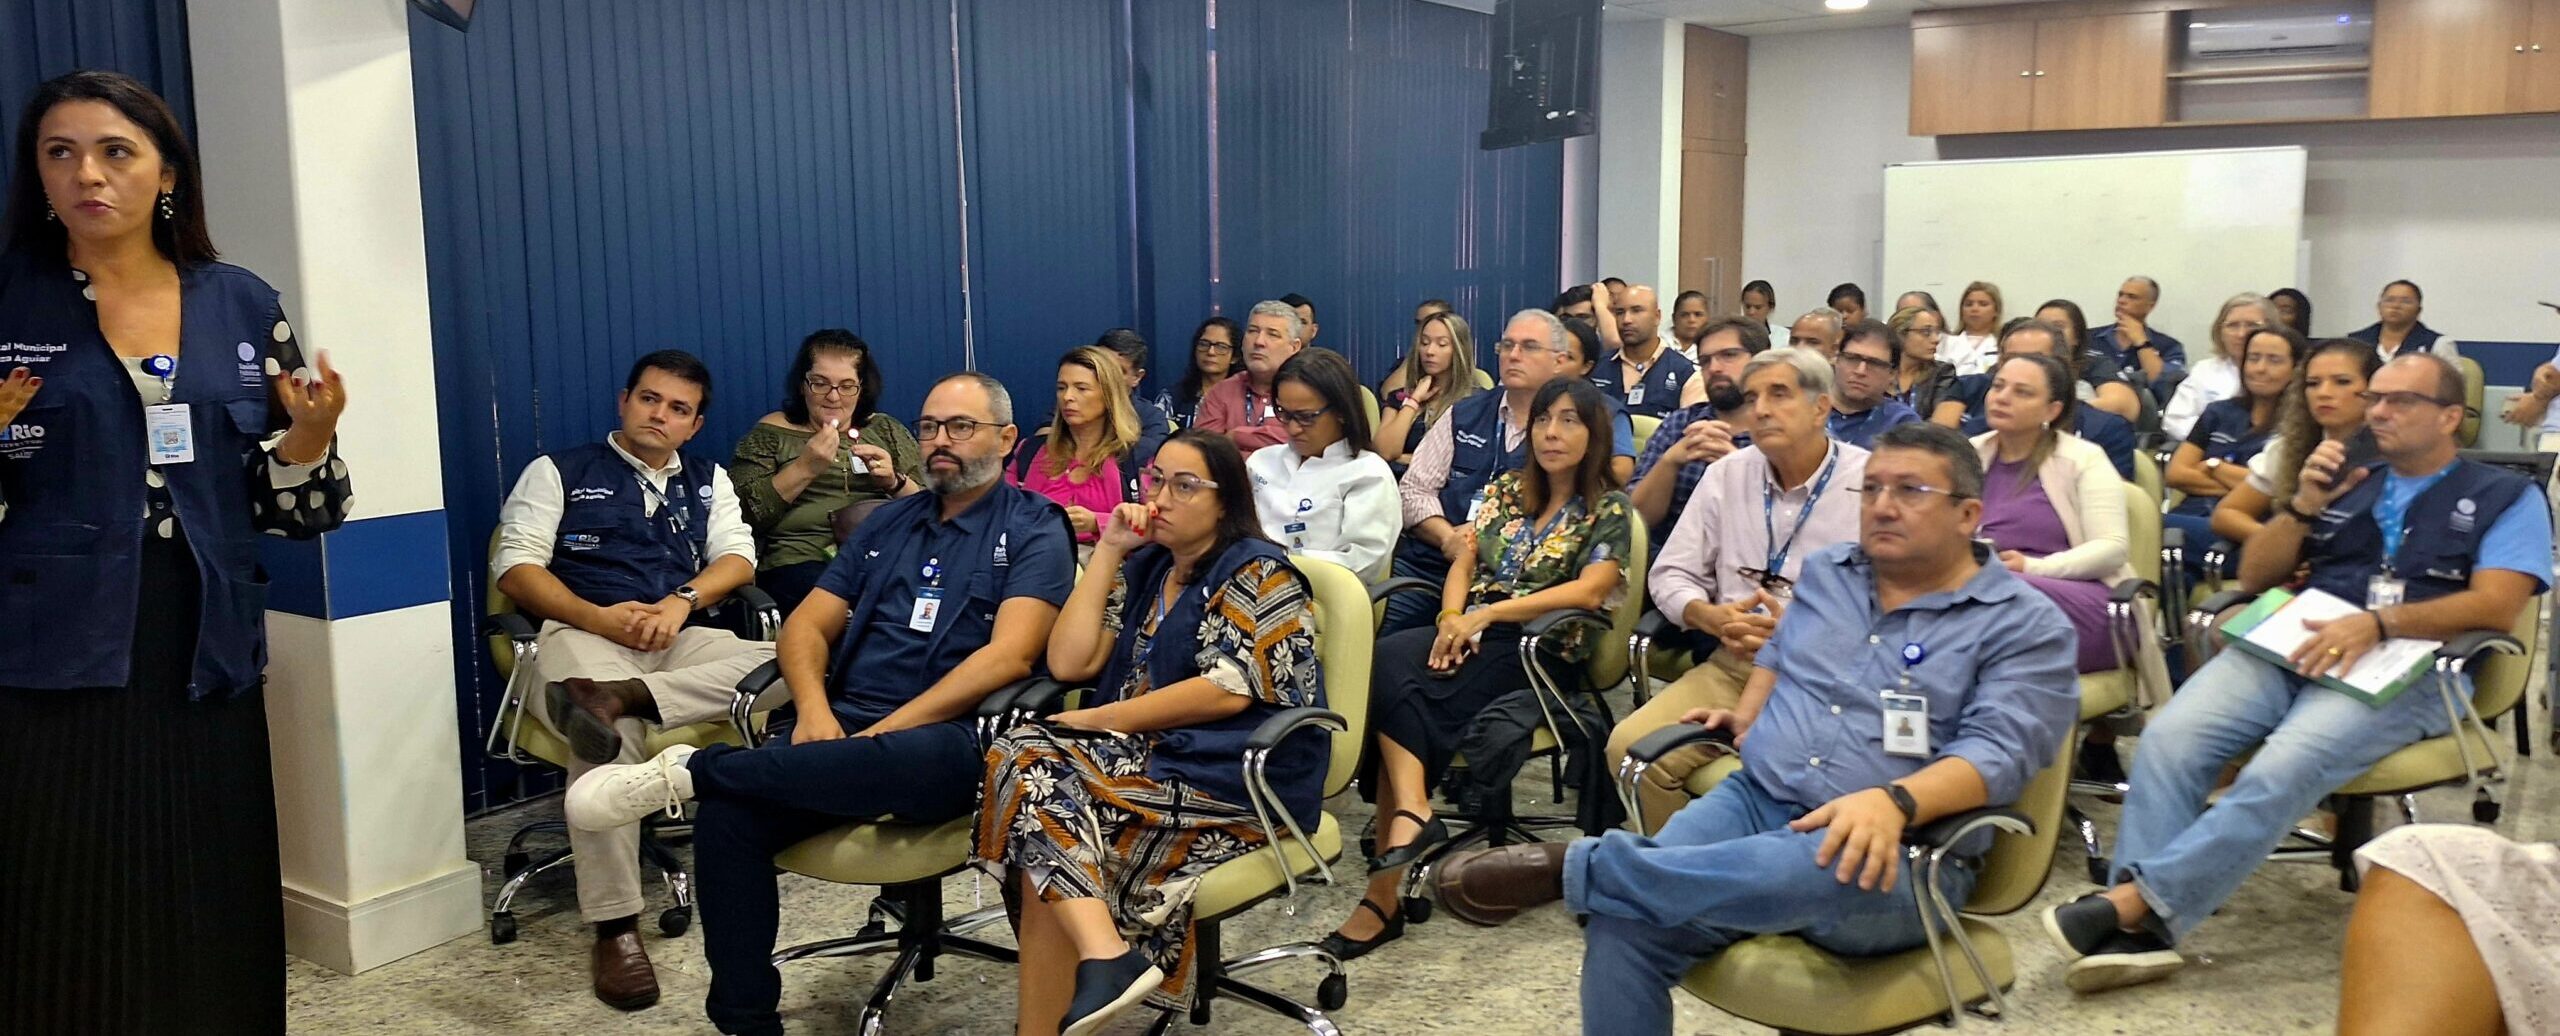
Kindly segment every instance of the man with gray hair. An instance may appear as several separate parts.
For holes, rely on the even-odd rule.
[[[1073,582],[1076,556],[1062,509],[997,477],[1018,436],[1004,387],[974,371],[945,377],[931,389],[915,427],[929,493],[910,489],[859,526],[813,591],[785,623],[775,655],[793,704],[761,748],[675,746],[644,763],[599,767],[573,783],[563,802],[568,821],[579,829],[616,828],[688,799],[699,801],[693,842],[702,896],[704,955],[712,972],[706,1014],[722,1033],[779,1033],[780,976],[770,961],[779,922],[773,854],[828,827],[883,817],[931,824],[973,811],[983,763],[970,718],[981,698],[1032,673]]]
[[[1244,454],[1287,440],[1286,427],[1276,419],[1274,380],[1281,365],[1304,348],[1308,329],[1297,308],[1282,300],[1265,300],[1251,307],[1243,334],[1244,375],[1224,379],[1201,396],[1194,426],[1228,435]]]
[[[1843,335],[1844,321],[1841,313],[1826,306],[1808,311],[1791,326],[1787,346],[1817,351],[1826,362],[1837,354]]]
[[[1826,427],[1834,395],[1831,364],[1810,350],[1786,347],[1754,355],[1742,369],[1742,406],[1726,418],[1747,428],[1752,442],[1709,465],[1667,535],[1661,537],[1646,585],[1656,607],[1680,626],[1719,644],[1705,662],[1677,679],[1618,724],[1608,739],[1609,772],[1615,773],[1630,745],[1695,708],[1735,709],[1751,672],[1755,652],[1784,613],[1804,558],[1823,546],[1856,538],[1859,486],[1869,451],[1829,438]],[[1665,818],[1687,797],[1682,790],[1690,773],[1710,759],[1703,748],[1668,756],[1648,769],[1638,797],[1656,819]]]

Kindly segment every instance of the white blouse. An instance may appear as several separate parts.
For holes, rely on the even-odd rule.
[[[2241,375],[2238,367],[2228,358],[2217,355],[2195,363],[2162,411],[2162,429],[2172,441],[2183,442],[2204,409],[2210,403],[2231,397],[2241,391]]]
[[[1315,458],[1302,459],[1291,444],[1285,442],[1258,449],[1246,459],[1263,532],[1291,553],[1336,562],[1356,573],[1366,584],[1384,580],[1402,520],[1397,480],[1386,462],[1375,452],[1354,452],[1347,440],[1339,441]]]
[[[1979,335],[1952,333],[1942,337],[1936,359],[1953,366],[1958,377],[1983,373],[1990,369],[1998,355],[1998,342],[1996,334]]]

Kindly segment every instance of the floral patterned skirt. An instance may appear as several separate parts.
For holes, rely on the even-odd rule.
[[[1169,1009],[1181,1009],[1193,946],[1192,901],[1200,874],[1256,850],[1265,840],[1249,809],[1147,775],[1152,739],[1142,735],[1061,736],[1049,728],[1024,724],[996,739],[987,753],[987,784],[976,837],[976,852],[983,861],[1026,871],[1043,899],[1097,898],[1106,904],[1121,934],[1162,969],[1167,978],[1150,1002]]]

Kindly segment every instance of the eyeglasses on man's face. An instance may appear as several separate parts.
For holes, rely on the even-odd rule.
[[[913,427],[916,437],[920,442],[933,440],[938,434],[947,433],[952,442],[966,442],[982,428],[990,423],[964,417],[946,419],[922,418],[916,421]]]
[[[1502,339],[1495,344],[1497,353],[1503,355],[1516,355],[1525,357],[1557,351],[1545,341]]]
[[[840,382],[833,382],[823,377],[812,374],[804,379],[803,386],[812,395],[822,397],[839,395],[845,398],[852,398],[858,396],[862,386],[858,379],[850,379]]]
[[[2395,410],[2403,410],[2423,405],[2442,407],[2464,405],[2463,401],[2441,399],[2418,393],[2402,391],[2376,392],[2364,391],[2357,394],[2359,401],[2368,408],[2381,404]]]
[[[1967,498],[1951,489],[1915,483],[1880,483],[1871,482],[1860,485],[1858,492],[1868,505],[1887,503],[1916,508],[1940,497],[1951,502]]]
[[[1202,492],[1218,488],[1219,483],[1187,472],[1168,474],[1159,467],[1150,466],[1142,471],[1149,484],[1149,496],[1164,495],[1178,502],[1193,502]]]
[[[1836,364],[1845,372],[1862,369],[1878,373],[1892,372],[1893,366],[1889,359],[1843,351],[1835,359]]]

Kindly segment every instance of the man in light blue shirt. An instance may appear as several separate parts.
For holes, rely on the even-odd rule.
[[[2059,608],[1971,541],[1982,511],[1980,456],[1953,430],[1918,421],[1882,432],[1863,474],[1860,543],[1826,546],[1807,560],[1734,712],[1701,708],[1682,719],[1736,732],[1744,769],[1674,815],[1654,838],[1618,831],[1565,846],[1537,843],[1454,856],[1441,867],[1442,908],[1475,923],[1498,923],[1526,907],[1558,898],[1589,918],[1581,997],[1585,1033],[1670,1033],[1670,990],[1694,963],[1754,934],[1791,933],[1834,953],[1863,956],[1900,952],[1927,939],[1905,882],[1915,879],[1900,846],[1905,828],[1971,809],[2013,802],[2035,774],[2054,763],[2078,714],[2073,635]],[[1957,849],[1940,891],[1957,903],[1969,893],[1987,837]]]

